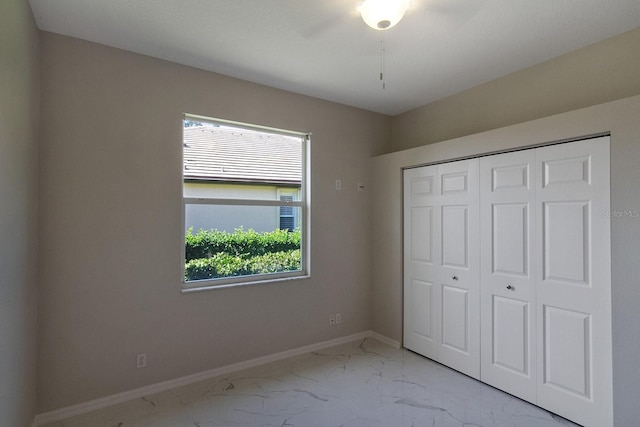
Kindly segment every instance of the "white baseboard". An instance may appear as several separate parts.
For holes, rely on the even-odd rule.
[[[373,338],[395,348],[400,348],[400,343],[373,331],[367,331],[321,342],[233,364],[171,380],[158,383],[71,406],[36,415],[32,427],[40,426],[53,422],[121,403],[205,380],[295,356],[354,341],[367,338]]]
[[[380,334],[374,331],[369,331],[369,337],[373,338],[396,349],[400,349],[401,347],[401,343],[397,341]]]

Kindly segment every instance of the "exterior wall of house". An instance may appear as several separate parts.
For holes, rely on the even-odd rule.
[[[215,229],[221,231],[232,232],[239,227],[247,230],[251,229],[257,232],[266,232],[278,229],[278,208],[274,207],[254,207],[222,206],[200,205],[187,205],[185,209],[185,233],[190,227],[194,235],[199,229],[208,230]]]
[[[205,230],[214,229],[230,232],[241,226],[246,230],[252,229],[258,232],[273,231],[279,227],[279,207],[214,206],[208,205],[187,205],[185,211],[185,231],[191,227],[194,233],[201,228]],[[229,184],[207,183],[200,183],[186,182],[183,187],[183,193],[185,197],[217,198],[234,198],[272,200],[278,200],[278,187],[266,185]]]
[[[280,227],[280,207],[260,206],[251,207],[243,206],[221,206],[192,204],[185,207],[185,219],[184,226],[185,232],[191,227],[195,234],[199,229],[208,230],[214,229],[222,231],[231,232],[240,226],[246,230],[252,229],[258,232],[273,231]],[[279,187],[271,185],[228,184],[184,182],[183,193],[185,197],[273,200],[277,200],[282,193],[300,192],[299,190],[289,187]]]
[[[205,183],[185,182],[183,186],[183,193],[185,197],[219,198],[238,199],[250,199],[277,200],[277,191],[278,187],[273,185],[228,184],[220,183]]]
[[[41,33],[42,97],[40,189],[40,294],[38,404],[40,413],[227,365],[367,330],[370,326],[369,191],[357,191],[357,182],[369,182],[369,157],[389,151],[390,117],[287,92],[105,46],[45,32]],[[181,253],[184,240],[182,210],[182,116],[187,113],[312,133],[311,146],[311,279],[181,294]],[[146,369],[135,369],[135,354],[147,352],[148,362]],[[343,322],[340,327],[329,327],[328,314],[342,312]],[[335,179],[342,179],[342,191],[335,191]]]
[[[8,427],[28,427],[34,418],[36,406],[37,302],[37,282],[36,269],[38,253],[37,247],[38,149],[39,96],[38,35],[27,0],[1,0],[0,5],[0,284],[0,425]]]

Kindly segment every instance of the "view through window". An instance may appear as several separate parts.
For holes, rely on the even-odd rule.
[[[219,120],[187,116],[183,121],[183,195],[185,240],[184,245],[184,281],[187,287],[216,286],[228,284],[248,283],[302,276],[308,274],[306,207],[307,203],[306,158],[308,134],[265,128]]]

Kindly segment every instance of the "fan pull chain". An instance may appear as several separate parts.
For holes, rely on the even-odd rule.
[[[386,51],[385,46],[385,31],[380,31],[381,35],[381,63],[380,80],[382,83],[382,89],[385,90],[386,88],[386,83],[384,75],[385,71],[385,55]]]

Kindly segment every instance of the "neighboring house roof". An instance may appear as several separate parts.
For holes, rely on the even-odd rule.
[[[280,184],[300,184],[302,173],[301,157],[302,143],[298,137],[264,133],[257,131],[217,126],[194,126],[184,128],[183,148],[184,152],[184,181],[195,181],[238,182]]]

